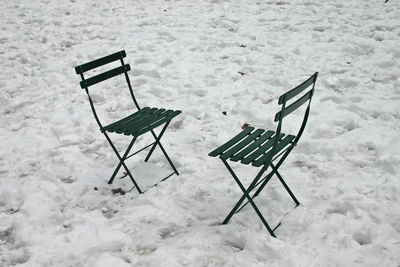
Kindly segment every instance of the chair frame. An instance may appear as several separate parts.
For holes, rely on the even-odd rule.
[[[272,237],[276,237],[274,232],[280,225],[280,223],[272,229],[252,199],[258,196],[268,183],[274,174],[275,174],[297,206],[300,204],[287,184],[282,177],[278,170],[293,149],[297,144],[305,128],[309,116],[311,100],[314,93],[315,83],[318,76],[318,71],[305,81],[293,89],[280,96],[278,104],[282,106],[280,111],[275,116],[275,120],[278,124],[275,132],[269,131],[264,133],[265,138],[260,136],[264,129],[259,129],[250,134],[254,127],[249,127],[218,148],[209,153],[209,156],[216,157],[218,155],[240,188],[243,194],[242,196],[221,224],[227,224],[235,213],[239,213],[249,202]],[[284,134],[281,133],[283,118],[285,117],[308,101],[308,105],[305,111],[302,123],[298,132],[295,136],[289,135],[282,139]],[[247,164],[252,163],[253,166],[262,168],[246,189],[227,161],[228,158],[232,161],[237,161],[241,159],[241,164]],[[311,86],[309,91],[289,105],[286,103]],[[245,155],[249,155],[253,149],[260,150],[252,154],[248,157],[244,158]],[[264,175],[270,166],[271,170],[265,177]],[[258,187],[258,188],[252,196],[249,194]],[[254,143],[247,146],[252,140]],[[262,151],[262,146],[267,149]],[[267,139],[267,143],[262,143]],[[247,203],[243,203],[247,198]],[[255,154],[254,158],[250,157]],[[248,148],[241,149],[246,146]],[[276,164],[273,163],[278,160]]]
[[[147,120],[155,124],[149,125],[144,125],[144,128],[137,132],[133,132],[130,134],[123,133],[126,135],[133,135],[132,139],[122,157],[106,132],[113,128],[119,122],[129,123],[129,116],[119,121],[106,126],[102,125],[96,111],[95,106],[89,92],[89,87],[96,84],[119,75],[124,74],[130,93],[134,105],[138,111],[136,118],[139,118],[140,113],[144,114],[150,108],[145,108],[141,109],[134,95],[128,74],[131,69],[129,64],[125,64],[123,58],[126,58],[126,52],[123,50],[118,52],[92,61],[75,67],[75,71],[81,78],[80,87],[84,89],[88,97],[89,103],[95,119],[106,139],[119,160],[119,162],[107,184],[111,184],[122,166],[127,173],[120,178],[128,176],[140,194],[144,192],[139,186],[128,167],[126,166],[125,161],[129,158],[146,149],[151,146],[151,148],[144,161],[147,162],[154,151],[157,145],[161,150],[173,170],[173,172],[160,181],[164,181],[174,174],[179,175],[179,173],[162,145],[160,141],[161,138],[165,132],[172,118],[182,112],[178,110],[173,112],[168,116],[158,121],[152,121],[147,116]],[[154,142],[129,155],[130,152],[134,144],[139,136],[150,131],[155,140]],[[115,61],[120,61],[121,66],[96,75],[86,79],[83,74],[86,72]],[[158,136],[156,134],[153,129],[163,124],[164,125]],[[134,118],[136,113],[132,114],[130,118]],[[146,123],[145,119],[143,119],[143,123]]]

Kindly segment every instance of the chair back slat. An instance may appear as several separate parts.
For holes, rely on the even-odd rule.
[[[85,72],[101,66],[126,57],[126,52],[123,50],[116,53],[100,58],[84,64],[75,67],[76,74],[82,74]]]
[[[94,76],[87,79],[82,80],[80,83],[82,89],[88,88],[89,87],[93,85],[108,79],[127,72],[128,71],[132,70],[131,69],[129,64],[127,64],[121,66],[105,72]]]
[[[278,104],[282,104],[287,101],[299,94],[311,85],[314,84],[317,78],[318,74],[318,72],[316,72],[309,78],[301,84],[296,87],[295,88],[280,96],[278,103]]]
[[[280,121],[278,120],[282,119],[294,111],[307,101],[313,96],[313,90],[311,90],[307,92],[307,93],[297,100],[277,113],[275,117],[275,122]]]

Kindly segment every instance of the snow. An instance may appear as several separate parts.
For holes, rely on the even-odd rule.
[[[209,0],[104,1],[6,0],[0,2],[0,89],[0,115],[0,266],[353,266],[399,266],[400,262],[400,139],[398,134],[400,127],[400,2],[368,0],[287,1]],[[127,52],[126,60],[134,69],[129,73],[140,105],[183,110],[182,114],[175,118],[161,141],[180,172],[140,196],[134,189],[123,195],[112,193],[111,189],[131,190],[129,179],[116,180],[111,186],[106,183],[118,161],[93,120],[86,94],[79,87],[79,78],[74,71],[74,66],[123,49]],[[308,77],[316,71],[320,72],[307,128],[299,143],[280,171],[302,204],[297,209],[276,178],[256,201],[272,227],[281,220],[276,239],[271,237],[250,207],[235,215],[227,225],[219,225],[242,194],[221,162],[206,155],[240,131],[244,123],[266,129],[274,128],[273,117],[278,108],[277,100],[280,95]],[[92,91],[102,117],[108,123],[133,111],[128,91],[121,80]],[[141,179],[153,180],[169,174],[168,164],[157,149],[149,164],[140,163],[145,154],[128,163]],[[256,171],[244,165],[233,165],[239,177],[248,183]],[[113,136],[121,151],[130,140]],[[151,141],[151,135],[140,140],[139,146]],[[295,114],[288,126],[293,126],[300,116]]]

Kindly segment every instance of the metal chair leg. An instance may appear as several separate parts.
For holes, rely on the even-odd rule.
[[[244,187],[238,178],[229,165],[225,160],[222,160],[230,173],[232,175],[236,182],[238,184],[244,195],[248,200],[261,220],[264,225],[267,229],[271,236],[276,237],[273,231],[268,224],[265,219],[262,215],[260,211],[253,201],[248,192]]]
[[[136,182],[132,175],[130,171],[124,162],[127,157],[137,138],[138,137],[134,137],[130,143],[123,156],[124,157],[121,157],[117,149],[116,149],[108,135],[107,135],[105,131],[104,134],[107,140],[118,158],[120,162],[119,163],[113,173],[109,181],[108,180],[108,184],[112,184],[113,181],[121,166],[123,166],[127,173],[137,190],[141,195],[142,191]]]
[[[178,176],[179,174],[179,173],[172,162],[162,145],[160,141],[160,140],[168,126],[170,122],[171,121],[168,121],[163,128],[160,133],[158,137],[157,136],[153,130],[150,131],[155,139],[154,145],[153,145],[145,159],[145,162],[147,162],[152,154],[156,146],[158,145],[169,163],[171,167]]]
[[[271,162],[271,166],[274,172],[277,176],[278,178],[281,182],[291,197],[296,204],[296,206],[299,206],[300,203],[299,202],[290,189],[278,171],[278,170]]]

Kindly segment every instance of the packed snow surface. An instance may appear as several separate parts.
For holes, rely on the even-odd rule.
[[[29,0],[2,0],[0,4],[0,137],[0,266],[353,266],[400,266],[400,1],[368,0],[286,1],[216,0],[154,1],[92,0],[83,1]],[[135,189],[125,194],[114,194],[112,189],[130,190],[132,186],[128,179],[116,179],[112,185],[106,184],[118,161],[94,120],[86,94],[79,86],[80,77],[74,71],[75,66],[124,49],[127,53],[126,62],[132,65],[130,76],[140,106],[160,107],[182,110],[182,114],[174,119],[161,141],[180,173],[139,195]],[[243,124],[265,129],[275,129],[273,119],[278,108],[278,97],[317,71],[319,75],[307,127],[298,145],[279,170],[301,203],[297,208],[275,176],[256,201],[272,228],[281,221],[275,238],[270,236],[250,205],[234,216],[226,226],[220,224],[241,195],[241,191],[220,160],[209,157],[208,153],[240,131]],[[122,76],[112,82],[90,89],[104,124],[111,122],[135,111]],[[148,163],[143,163],[145,152],[127,162],[141,184],[167,176],[171,170],[158,148]],[[246,185],[258,171],[255,167],[231,163],[234,169]],[[122,154],[130,139],[126,137],[111,135]],[[301,114],[295,113],[285,126],[292,127],[301,122]],[[136,149],[152,141],[151,135],[139,139]]]

